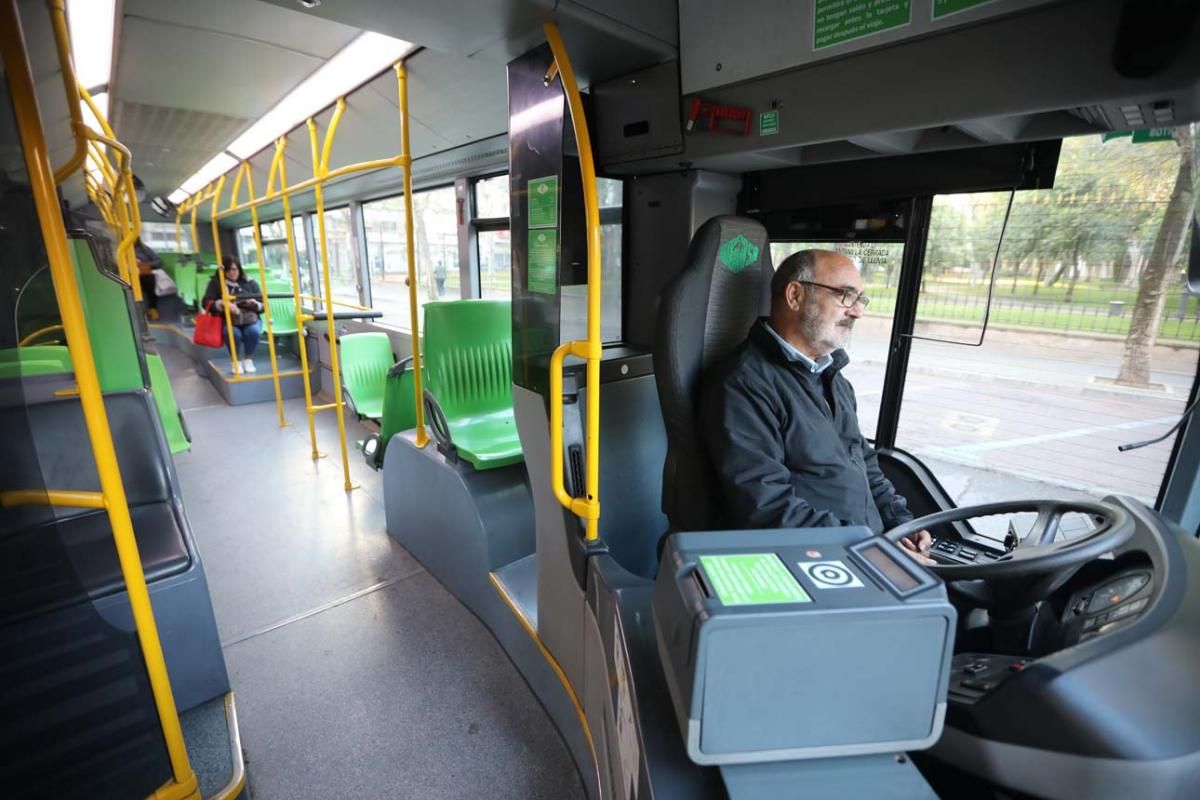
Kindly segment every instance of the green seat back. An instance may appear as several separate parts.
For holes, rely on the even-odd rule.
[[[413,385],[414,375],[410,362],[398,375],[388,375],[385,386],[381,424],[381,447],[385,447],[390,438],[397,433],[415,428],[416,424],[416,408]],[[422,369],[423,377],[428,374]],[[426,379],[422,385],[428,384]]]
[[[176,454],[190,449],[190,443],[183,428],[182,420],[168,375],[167,371],[160,355],[147,352],[146,357],[148,371],[151,381],[151,390],[168,443],[171,454]]]
[[[196,265],[190,259],[176,264],[174,277],[177,287],[177,292],[181,302],[187,307],[194,307],[197,301],[196,290]]]
[[[23,360],[0,361],[0,378],[7,378],[26,377],[40,375],[57,374],[63,372],[60,362],[52,360],[22,359]]]
[[[33,362],[53,364],[55,368],[49,372],[73,372],[73,366],[68,347],[64,345],[31,345],[23,347],[0,349],[0,364],[11,363],[27,364]],[[22,369],[23,374],[33,374],[26,371]]]
[[[387,373],[394,362],[389,337],[382,331],[347,335],[339,338],[342,379],[345,390],[349,393],[357,412],[362,416],[377,420],[382,419],[384,394]]]
[[[131,315],[128,288],[98,267],[87,238],[74,236],[70,240],[72,257],[95,363],[102,391],[113,392],[145,388],[137,337]]]
[[[460,455],[481,470],[521,462],[523,457],[513,415],[511,305],[509,301],[487,300],[460,300],[427,303],[424,308],[426,326],[425,352],[428,387],[444,413],[453,443]]]
[[[279,336],[298,333],[298,329],[295,306],[293,298],[268,298],[271,323],[271,329],[274,336]]]

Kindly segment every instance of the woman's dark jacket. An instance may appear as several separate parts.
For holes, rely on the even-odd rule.
[[[227,287],[232,285],[234,290],[227,290],[233,300],[249,298],[256,300],[261,304],[263,300],[261,291],[257,283],[252,279],[247,278],[246,280],[232,284],[227,283]],[[221,290],[218,280],[223,279],[223,273],[219,272],[210,278],[202,300],[201,306],[212,313],[219,313],[214,302],[222,299]]]
[[[865,525],[877,534],[912,518],[905,502],[881,471],[874,449],[863,438],[858,424],[854,389],[840,371],[849,361],[843,349],[833,352],[833,363],[817,375],[802,363],[793,361],[759,319],[744,342],[706,375],[700,405],[700,418],[707,447],[721,487],[725,524],[743,528],[784,528]]]

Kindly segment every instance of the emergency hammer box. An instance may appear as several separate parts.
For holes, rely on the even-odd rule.
[[[941,736],[957,612],[948,601],[944,584],[893,545],[862,527],[677,533],[665,545],[653,598],[657,643],[675,711],[692,760],[699,764],[731,764],[847,756],[928,748]]]

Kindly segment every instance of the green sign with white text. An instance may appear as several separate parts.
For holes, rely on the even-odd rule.
[[[722,604],[728,606],[755,605],[785,603],[806,603],[812,600],[776,554],[772,553],[721,555],[702,555],[699,559],[709,583]]]
[[[814,0],[814,50],[841,44],[852,40],[908,25],[911,20],[911,0]]]
[[[529,229],[528,234],[528,289],[533,292],[553,295],[557,290],[557,228],[544,228],[542,229]]]
[[[551,227],[557,227],[558,195],[558,176],[530,179],[527,186],[528,202],[528,228]]]
[[[1146,143],[1168,141],[1173,141],[1173,128],[1154,128],[1134,131],[1132,137],[1132,143]]]
[[[979,6],[993,2],[996,0],[933,0],[932,18],[936,20],[944,17]]]
[[[759,113],[759,135],[763,136],[776,134],[780,131],[779,112],[776,108],[772,110]]]

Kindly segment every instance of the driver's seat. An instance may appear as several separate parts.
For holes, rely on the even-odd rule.
[[[667,437],[667,453],[664,467],[662,508],[668,518],[671,531],[710,530],[723,527],[715,475],[705,447],[696,412],[704,371],[745,339],[755,320],[769,313],[772,266],[768,237],[762,225],[750,219],[721,215],[704,223],[693,236],[684,269],[666,286],[661,298],[653,355],[656,381]]]

